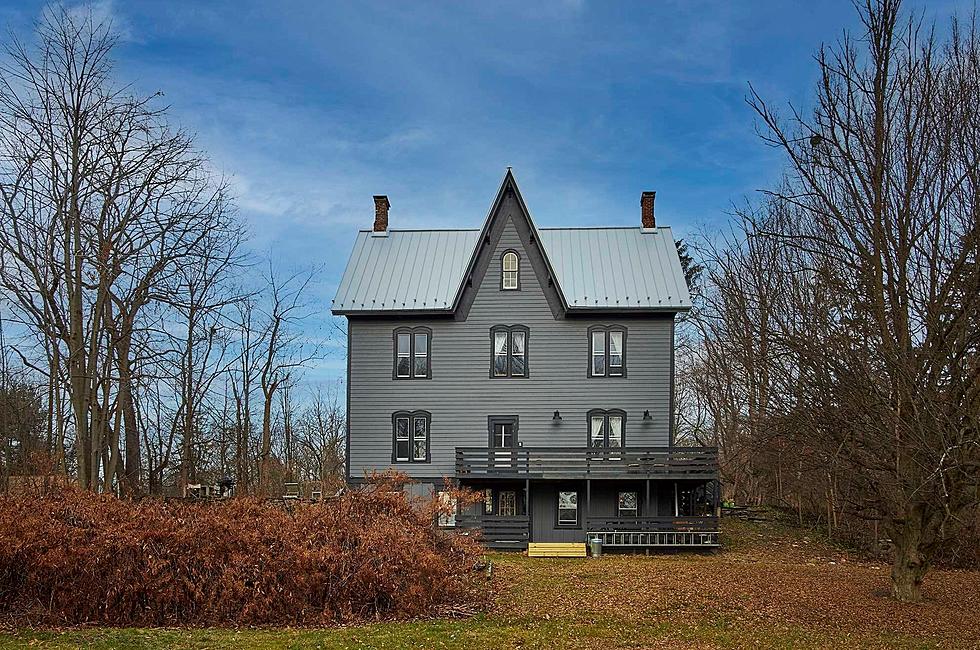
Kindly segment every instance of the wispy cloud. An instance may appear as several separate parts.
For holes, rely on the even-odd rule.
[[[165,3],[98,1],[79,6],[111,21],[124,40],[116,56],[119,78],[148,92],[163,91],[174,121],[192,131],[219,171],[229,176],[240,212],[253,234],[252,246],[290,264],[322,266],[314,291],[324,313],[310,330],[328,328],[326,310],[357,230],[372,225],[374,193],[390,195],[393,227],[475,227],[480,224],[506,166],[512,164],[534,216],[543,225],[632,224],[638,219],[638,194],[645,189],[658,190],[658,219],[682,234],[692,225],[721,220],[733,201],[770,181],[779,171],[779,160],[755,137],[752,114],[744,102],[747,80],[778,100],[790,98],[805,104],[813,78],[812,52],[855,20],[849,0],[792,4],[779,0],[727,4],[697,0],[610,3],[581,0],[455,4],[420,2],[288,3],[175,0]],[[17,31],[27,31],[44,4],[0,1],[0,16]],[[316,370],[322,378],[343,373],[339,361],[331,358]]]

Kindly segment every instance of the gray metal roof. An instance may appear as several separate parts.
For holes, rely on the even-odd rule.
[[[538,229],[540,240],[569,309],[688,310],[692,305],[670,228],[663,227],[647,231],[636,228],[570,228]],[[366,230],[359,233],[332,307],[335,312],[434,310],[450,311],[480,235],[479,230],[390,230],[386,236],[377,236]]]
[[[450,310],[470,257],[480,234],[479,230],[391,230],[384,236],[378,236],[369,231],[360,231],[331,308],[336,312],[365,311]]]
[[[646,231],[636,228],[539,228],[538,232],[569,309],[579,308],[688,310],[692,305],[670,227],[661,227]]]

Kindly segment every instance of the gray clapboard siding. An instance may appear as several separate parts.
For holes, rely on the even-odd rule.
[[[398,463],[393,466],[415,477],[453,476],[456,446],[484,447],[488,444],[487,415],[518,415],[520,440],[524,446],[586,446],[588,437],[586,411],[597,408],[627,411],[626,446],[666,446],[669,442],[672,330],[672,316],[657,314],[556,319],[546,300],[541,280],[533,270],[515,224],[516,202],[504,201],[501,217],[507,220],[466,320],[383,317],[350,318],[350,375],[349,379],[350,473],[355,480],[369,470],[391,468],[392,440],[391,414],[398,410],[425,410],[431,412],[431,463]],[[424,325],[432,329],[430,380],[392,380],[392,334],[395,327]],[[627,378],[588,378],[588,327],[595,325],[624,325],[627,329]],[[528,356],[529,379],[490,379],[491,326],[520,324],[529,327]],[[520,291],[500,291],[500,255],[509,248],[520,252]],[[551,418],[557,409],[563,420],[556,424]],[[649,409],[653,421],[643,421],[643,411]]]

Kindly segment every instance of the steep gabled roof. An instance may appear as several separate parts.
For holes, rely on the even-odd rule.
[[[562,290],[570,310],[585,309],[641,309],[678,311],[691,309],[691,300],[670,227],[660,227],[645,231],[638,228],[544,228],[539,230],[542,243],[552,263],[557,281]]]
[[[451,311],[469,259],[478,239],[479,230],[390,230],[386,236],[377,236],[371,231],[360,231],[332,306],[333,313],[392,311]]]
[[[390,230],[385,234],[360,231],[331,308],[334,314],[347,315],[410,312],[453,314],[465,303],[464,293],[473,291],[473,278],[486,270],[477,264],[482,252],[491,242],[491,230],[503,199],[512,190],[528,224],[529,253],[540,254],[532,263],[542,275],[554,280],[554,292],[563,312],[608,311],[640,312],[659,311],[686,311],[692,306],[670,228],[567,228],[537,229],[524,202],[512,172],[508,169],[480,230]]]

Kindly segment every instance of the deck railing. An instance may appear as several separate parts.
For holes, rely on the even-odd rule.
[[[718,518],[711,516],[642,516],[638,517],[586,517],[586,527],[588,531],[617,531],[674,532],[714,532],[718,530]]]
[[[498,516],[458,515],[456,522],[457,527],[476,530],[480,531],[482,543],[489,548],[508,549],[522,549],[527,547],[529,536],[529,518],[525,516],[510,516],[506,517]]]
[[[456,473],[458,478],[552,478],[641,479],[645,478],[710,480],[718,478],[718,460],[717,447],[635,447],[613,448],[578,447],[521,447],[510,449],[472,448],[456,447]]]

